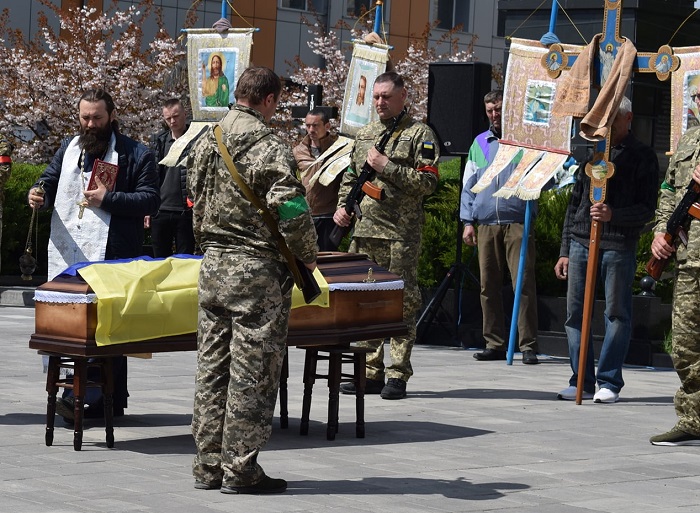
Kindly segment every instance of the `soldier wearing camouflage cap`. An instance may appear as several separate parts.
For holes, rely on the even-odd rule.
[[[220,489],[224,493],[279,493],[287,489],[285,480],[267,477],[257,460],[259,452],[270,437],[273,415],[285,352],[293,281],[271,232],[254,206],[236,184],[219,152],[214,132],[210,130],[198,140],[188,156],[188,189],[193,200],[193,222],[195,239],[204,252],[199,278],[198,362],[192,429],[197,449],[193,467],[196,489]],[[281,91],[281,80],[268,68],[247,68],[238,80],[235,91],[236,103],[220,123],[223,139],[241,178],[278,221],[278,228],[290,250],[310,269],[315,269],[316,235],[302,185],[295,176],[296,166],[291,149],[266,126],[275,112]]]
[[[363,343],[376,350],[368,355],[366,393],[380,394],[383,399],[403,399],[406,395],[406,383],[413,373],[410,358],[416,335],[416,315],[421,303],[417,280],[417,270],[424,217],[422,204],[424,197],[434,192],[438,182],[437,164],[439,157],[435,134],[428,126],[410,117],[405,111],[407,93],[402,76],[392,71],[377,76],[373,88],[373,102],[380,119],[362,128],[357,134],[350,166],[344,176],[339,195],[338,209],[334,215],[334,221],[340,226],[348,226],[352,220],[345,210],[345,201],[366,160],[377,173],[373,183],[386,191],[386,199],[379,201],[367,196],[361,204],[363,216],[356,224],[350,251],[366,254],[378,264],[401,276],[404,281],[403,317],[410,331],[407,337],[393,337],[390,342],[391,365],[385,369],[383,339]],[[383,154],[375,146],[399,116],[402,116]],[[346,383],[341,386],[342,393],[355,393],[354,383]],[[385,373],[388,380],[384,385]]]

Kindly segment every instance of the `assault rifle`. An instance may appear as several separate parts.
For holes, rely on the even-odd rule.
[[[687,245],[688,241],[688,236],[687,232],[690,221],[695,218],[700,218],[700,209],[695,203],[700,197],[700,184],[691,179],[687,191],[668,220],[664,240],[670,245],[676,247],[680,244]],[[656,280],[659,280],[663,271],[668,263],[668,259],[657,259],[653,255],[646,265],[646,270],[649,275]]]
[[[345,210],[349,216],[354,214],[357,218],[361,218],[362,214],[359,205],[366,194],[376,200],[380,201],[385,199],[386,195],[385,191],[371,183],[377,173],[366,160],[363,165],[362,170],[346,199]],[[385,131],[382,137],[375,147],[382,155],[391,137],[396,130],[406,111],[402,111],[395,119],[391,127]],[[335,225],[328,239],[337,247],[342,240],[350,231],[352,223],[349,226],[343,227]]]

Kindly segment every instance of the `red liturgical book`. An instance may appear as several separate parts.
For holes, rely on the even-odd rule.
[[[109,191],[113,192],[118,172],[118,166],[98,159],[96,159],[94,163],[90,179],[87,190],[93,190],[97,188],[96,177],[99,177],[100,180]]]

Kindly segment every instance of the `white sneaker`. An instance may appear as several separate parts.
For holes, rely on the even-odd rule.
[[[593,398],[595,403],[616,403],[619,399],[619,394],[607,388],[600,388]]]
[[[557,394],[557,399],[564,400],[575,401],[576,399],[577,386],[569,386]],[[582,399],[591,399],[595,396],[593,394],[585,391],[583,391],[582,395]]]

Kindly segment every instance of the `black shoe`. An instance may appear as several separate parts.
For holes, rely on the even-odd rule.
[[[208,482],[196,480],[194,486],[195,489],[205,490],[209,490],[220,489],[222,485],[221,481]]]
[[[380,394],[385,386],[384,380],[366,379],[365,390],[365,394]],[[356,390],[354,382],[349,382],[345,383],[342,383],[340,387],[340,392],[344,394],[348,394],[353,395],[356,393]]]
[[[72,397],[66,398],[60,397],[56,399],[56,413],[62,417],[66,423],[70,423],[72,425],[74,422],[74,402]]]
[[[490,349],[486,348],[483,352],[479,353],[474,353],[473,357],[480,361],[487,361],[506,360],[506,352],[498,350]]]
[[[387,384],[387,385],[382,388],[381,395],[382,399],[394,400],[398,399],[402,399],[406,397],[406,381],[396,378],[389,378]]]
[[[525,364],[530,365],[539,364],[539,361],[535,352],[531,350],[526,350],[522,352],[522,363]]]
[[[221,493],[230,494],[262,494],[283,493],[287,488],[287,482],[282,479],[275,479],[265,475],[262,480],[254,485],[246,486],[221,486]]]

